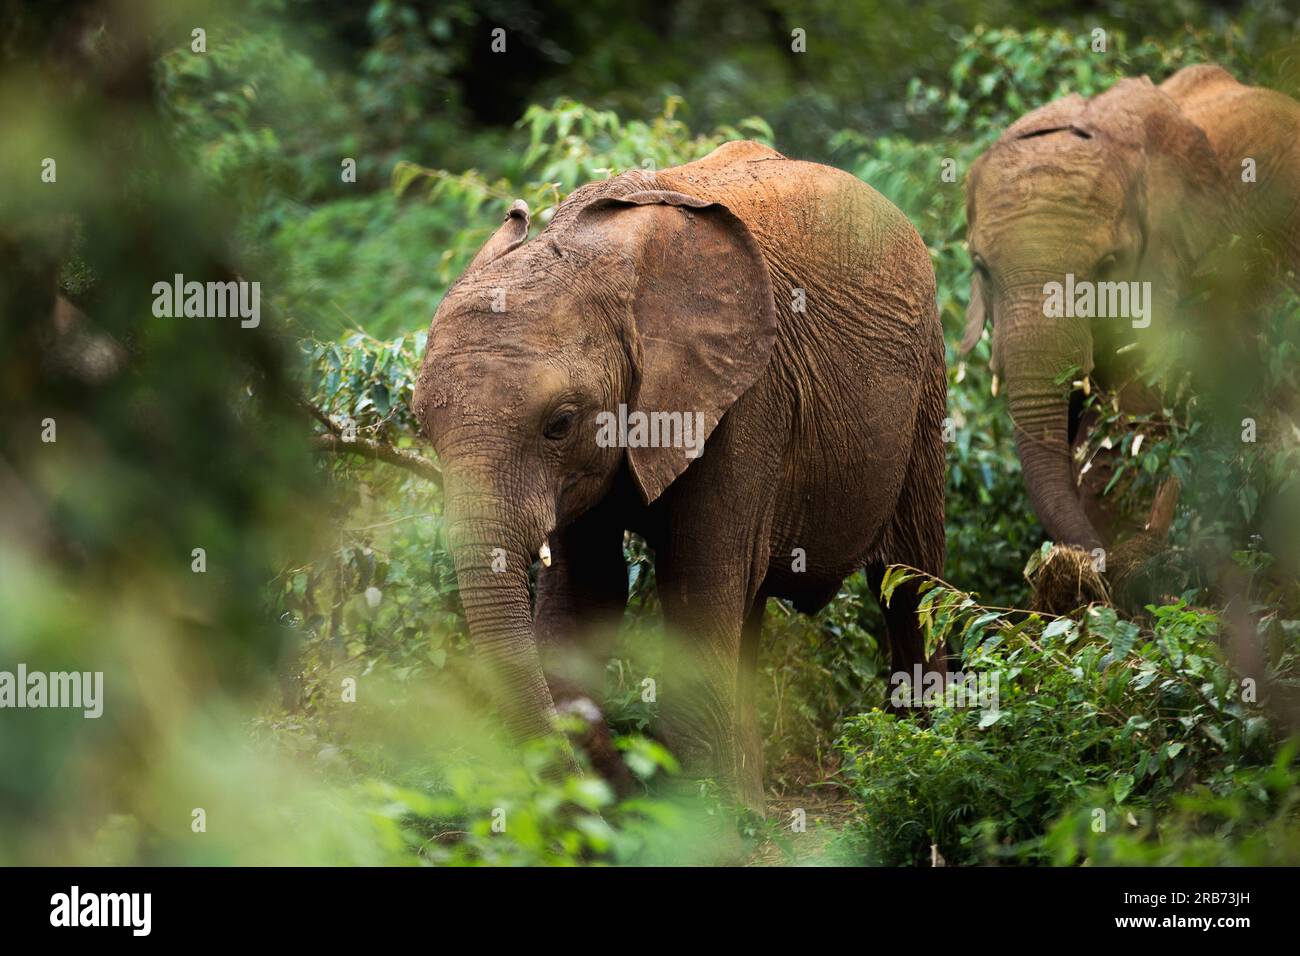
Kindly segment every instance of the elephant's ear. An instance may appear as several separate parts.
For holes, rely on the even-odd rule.
[[[1219,159],[1204,131],[1187,117],[1171,97],[1144,77],[1123,80],[1089,102],[1084,121],[1128,153],[1137,170],[1135,200],[1141,212],[1145,249],[1177,257],[1177,268],[1188,272],[1220,237],[1213,224],[1221,221],[1229,203]],[[1147,263],[1163,271],[1169,264]]]
[[[770,276],[761,251],[749,229],[727,207],[675,192],[652,190],[596,200],[582,210],[580,222],[603,232],[602,241],[618,246],[631,260],[629,347],[636,376],[629,402],[629,414],[684,413],[693,426],[702,421],[702,433],[691,438],[703,443],[738,397],[756,381],[769,360],[776,337],[777,317]],[[634,447],[627,450],[630,467],[645,502],[655,501],[696,456],[683,447]]]
[[[530,220],[528,205],[524,200],[518,199],[513,202],[504,219],[502,224],[484,244],[471,262],[466,271],[468,273],[485,266],[521,245],[527,237]]]

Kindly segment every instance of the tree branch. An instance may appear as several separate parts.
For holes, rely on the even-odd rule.
[[[431,482],[438,488],[442,489],[442,474],[437,464],[416,452],[397,448],[387,443],[358,436],[349,441],[343,440],[343,427],[321,409],[303,399],[301,406],[327,429],[329,433],[313,435],[313,445],[318,451],[340,454],[353,454],[370,460],[379,461],[405,469]]]

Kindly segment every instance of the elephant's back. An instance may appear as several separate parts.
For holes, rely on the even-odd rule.
[[[655,177],[657,186],[725,205],[751,230],[767,260],[779,311],[794,319],[811,315],[824,322],[845,324],[850,332],[866,321],[875,321],[877,335],[889,329],[906,337],[928,338],[933,331],[934,276],[927,248],[910,222],[891,202],[862,180],[834,167],[789,158],[755,141],[729,142],[694,163],[659,171]]]
[[[863,260],[874,263],[886,257],[900,244],[928,264],[925,246],[908,219],[888,200],[868,184],[843,170],[817,163],[788,158],[771,148],[752,141],[735,141],[720,146],[706,157],[686,165],[663,170],[655,175],[660,187],[724,204],[760,239],[787,254],[791,246]]]
[[[1270,89],[1242,84],[1223,68],[1209,65],[1200,65],[1182,69],[1159,87],[1172,98],[1186,116],[1203,130],[1221,157],[1245,155],[1251,146],[1267,142],[1292,146],[1300,132],[1300,103],[1285,94]]]
[[[1300,151],[1300,103],[1285,94],[1266,88],[1242,84],[1220,67],[1207,65],[1185,68],[1161,85],[1191,121],[1204,131],[1238,200],[1234,214],[1243,220],[1234,227],[1254,228],[1270,236],[1292,267],[1300,266]],[[1245,174],[1249,163],[1250,178]]]

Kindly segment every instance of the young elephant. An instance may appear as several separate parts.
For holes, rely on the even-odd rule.
[[[860,180],[832,168],[793,160],[754,142],[730,142],[697,162],[657,172],[633,171],[577,189],[556,211],[545,231],[527,243],[528,210],[519,202],[436,310],[412,406],[437,453],[445,475],[447,520],[462,598],[477,650],[496,668],[506,724],[520,738],[548,733],[558,706],[592,714],[601,694],[607,643],[627,600],[624,529],[641,534],[654,552],[658,590],[673,641],[656,682],[662,733],[692,778],[711,778],[750,807],[762,809],[761,751],[754,702],[758,643],[766,597],[787,598],[808,614],[830,602],[846,576],[865,566],[875,585],[890,562],[939,573],[944,557],[944,354],[928,250],[900,212]],[[913,592],[901,587],[886,612],[893,663],[899,670],[926,663]],[[529,569],[540,556],[535,616],[530,610]]]
[[[1004,379],[1027,490],[1046,532],[1058,542],[1091,550],[1109,542],[1108,516],[1095,500],[1105,481],[1105,468],[1092,468],[1081,494],[1070,446],[1085,434],[1078,415],[1089,375],[1104,387],[1120,389],[1143,349],[1155,349],[1175,327],[1188,328],[1193,313],[1206,317],[1199,327],[1213,356],[1206,369],[1226,385],[1247,377],[1238,370],[1249,367],[1240,344],[1249,340],[1247,317],[1266,283],[1257,278],[1300,267],[1300,104],[1277,92],[1242,85],[1219,66],[1186,67],[1157,88],[1146,78],[1125,80],[1090,101],[1073,94],[1019,118],[973,166],[967,188],[968,237],[974,270],[963,352],[979,341],[986,320],[993,321],[991,370]],[[1189,308],[1194,276],[1202,283],[1213,273],[1216,297],[1208,304]],[[1120,395],[1129,412],[1150,411],[1149,398],[1130,386]],[[1244,251],[1245,262],[1227,262],[1228,246]]]

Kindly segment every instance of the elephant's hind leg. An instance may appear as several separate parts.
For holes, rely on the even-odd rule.
[[[878,600],[885,570],[891,564],[906,564],[930,575],[942,575],[946,547],[944,520],[944,469],[945,447],[942,441],[942,420],[946,399],[946,380],[940,365],[928,384],[919,409],[908,468],[894,513],[878,556],[867,567],[868,580]],[[948,648],[940,648],[932,660],[926,660],[925,633],[916,616],[920,597],[916,582],[906,582],[895,589],[888,606],[881,602],[889,638],[892,671],[912,674],[919,663],[924,671],[947,672],[951,655]]]
[[[747,612],[743,571],[719,560],[697,557],[688,563],[661,551],[656,560],[657,584],[665,615],[664,674],[660,696],[660,732],[683,766],[683,782],[713,780],[726,803],[738,802],[741,796],[740,773],[741,730],[738,719],[742,638]]]
[[[926,658],[925,631],[916,617],[920,597],[917,592],[917,582],[906,582],[896,587],[887,605],[880,597],[880,588],[886,568],[885,563],[875,563],[867,568],[867,580],[880,605],[885,621],[889,647],[891,673],[905,673],[909,682],[913,681],[916,666],[920,664],[923,674],[932,671],[947,673],[947,654],[941,649],[931,661]],[[905,560],[897,563],[911,564]]]
[[[764,809],[763,747],[757,708],[757,691],[759,652],[767,597],[760,592],[742,628],[740,652],[737,680],[738,776],[738,793],[741,803],[752,811],[761,815]]]

